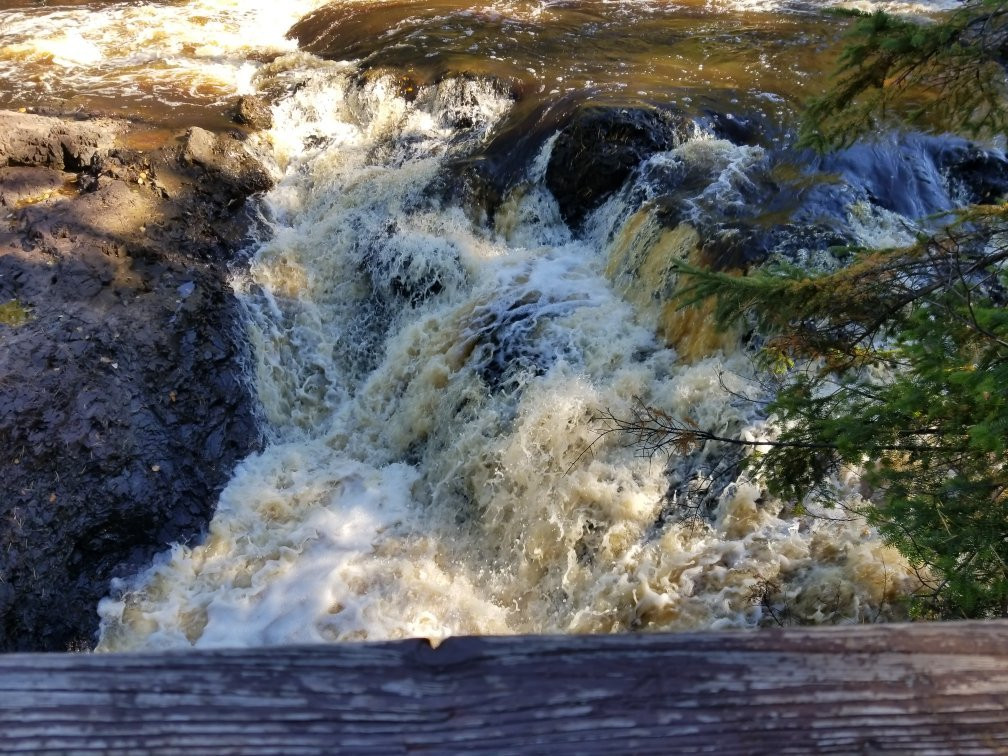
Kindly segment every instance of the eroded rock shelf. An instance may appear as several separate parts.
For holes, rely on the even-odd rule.
[[[245,198],[269,186],[269,176],[242,149],[238,137],[192,129],[156,148],[140,151],[129,147],[132,124],[109,120],[66,120],[23,113],[0,112],[0,395],[0,477],[5,492],[0,505],[0,650],[60,650],[90,646],[98,623],[94,607],[112,577],[129,574],[170,543],[194,538],[208,521],[217,494],[236,463],[259,445],[252,400],[238,372],[242,351],[236,325],[237,306],[228,283],[229,266],[239,259],[254,216]]]

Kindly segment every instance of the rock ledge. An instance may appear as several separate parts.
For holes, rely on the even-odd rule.
[[[217,496],[236,463],[259,446],[254,404],[239,367],[244,357],[237,325],[237,305],[228,283],[228,267],[239,259],[255,215],[245,198],[270,186],[268,175],[234,137],[194,129],[158,149],[142,152],[127,148],[129,124],[104,121],[72,121],[0,111],[0,303],[11,316],[0,318],[0,476],[5,485],[0,503],[0,650],[62,650],[92,646],[97,625],[96,602],[107,592],[109,579],[133,573],[168,544],[198,537],[211,515]]]

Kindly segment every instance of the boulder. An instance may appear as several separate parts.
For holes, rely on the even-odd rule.
[[[0,166],[37,166],[69,171],[79,171],[89,164],[95,155],[111,148],[115,141],[116,134],[124,129],[123,124],[107,119],[88,121],[71,121],[25,113],[0,111]]]
[[[273,115],[269,104],[261,98],[254,96],[241,96],[236,102],[232,119],[237,123],[255,130],[265,130],[271,128],[273,124]]]
[[[202,169],[208,179],[220,192],[236,199],[270,188],[273,182],[264,167],[249,154],[240,140],[231,135],[218,135],[203,128],[195,127],[189,130],[184,139],[180,158],[186,166]]]
[[[739,145],[765,145],[768,141],[767,137],[768,127],[765,120],[753,115],[741,115],[707,110],[704,117],[701,121],[717,139],[725,139]]]
[[[608,196],[620,188],[644,159],[658,152],[671,149],[686,139],[692,129],[692,121],[675,111],[644,107],[612,108],[588,105],[578,109],[559,135],[553,147],[546,171],[545,182],[559,204],[562,216],[570,225],[577,225]]]
[[[951,185],[952,190],[961,192],[964,200],[971,203],[991,204],[998,202],[1008,194],[1008,160],[999,152],[985,149],[973,144],[955,141],[939,151],[936,157],[936,162]]]

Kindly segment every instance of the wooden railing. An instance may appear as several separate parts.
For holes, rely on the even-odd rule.
[[[657,753],[804,753],[1008,754],[1008,621],[938,624],[858,626],[731,633],[553,637],[451,638],[434,649],[427,641],[122,655],[0,655],[0,752],[169,753],[390,753],[423,752],[512,754]]]

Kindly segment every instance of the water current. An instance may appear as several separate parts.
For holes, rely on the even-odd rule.
[[[0,106],[115,113],[167,130],[194,123],[222,125],[229,97],[257,92],[273,101],[274,126],[248,143],[278,181],[260,203],[269,231],[235,281],[253,357],[247,374],[261,405],[267,448],[238,466],[202,542],[175,545],[134,579],[120,582],[101,604],[101,650],[319,642],[479,633],[593,633],[690,628],[750,628],[778,622],[864,622],[895,618],[917,579],[899,555],[842,508],[801,513],[731,468],[724,449],[649,458],[596,420],[604,412],[627,415],[638,400],[722,434],[758,440],[774,433],[756,401],[762,391],[739,333],[716,333],[701,312],[681,313],[669,302],[676,283],[666,264],[674,255],[696,259],[755,228],[765,251],[807,263],[823,262],[824,239],[877,244],[907,240],[924,215],[954,205],[955,191],[933,157],[949,143],[896,137],[829,159],[794,156],[787,148],[800,102],[823,82],[837,48],[837,20],[803,2],[495,2],[285,3],[191,0],[184,2],[1,3],[0,12]],[[618,110],[664,108],[678,119],[677,139],[644,159],[615,193],[573,220],[549,187],[558,129],[589,105]],[[488,164],[503,177],[491,202],[472,171]],[[857,469],[836,481],[851,506],[861,501]],[[892,10],[926,14],[935,4],[891,3]]]

